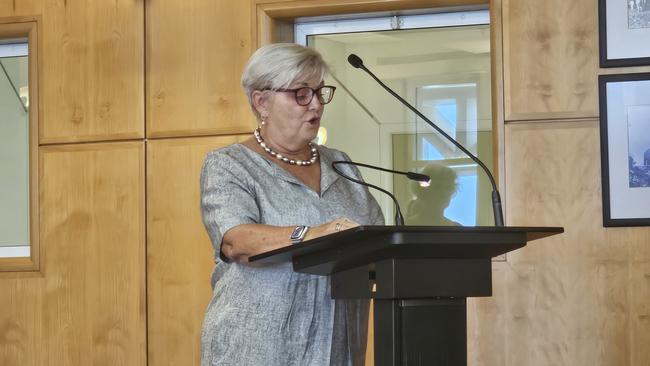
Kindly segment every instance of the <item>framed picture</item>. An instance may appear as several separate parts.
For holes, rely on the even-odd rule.
[[[603,226],[650,226],[650,73],[633,74],[599,75],[601,155],[602,178]]]
[[[650,0],[599,0],[599,30],[600,52],[600,67],[614,67],[650,65],[650,18]]]

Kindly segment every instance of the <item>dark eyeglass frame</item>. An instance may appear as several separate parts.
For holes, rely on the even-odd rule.
[[[282,88],[275,89],[269,88],[265,88],[261,90],[267,90],[283,92],[290,92],[294,93],[295,100],[298,105],[302,106],[306,106],[310,104],[313,99],[315,95],[318,95],[318,101],[323,105],[330,103],[333,98],[336,88],[335,86],[328,85],[324,85],[314,89],[307,86],[298,88],[294,88],[290,89]],[[312,92],[311,97],[307,102],[303,104],[299,102],[298,91],[307,89]],[[325,88],[331,89],[331,91],[329,100],[325,101],[321,98],[320,91]]]

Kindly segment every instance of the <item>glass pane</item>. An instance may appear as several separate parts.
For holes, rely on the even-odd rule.
[[[429,172],[432,176],[432,185],[427,188],[420,187],[401,176],[364,170],[365,180],[393,192],[397,197],[408,225],[493,225],[489,180],[476,164],[460,150],[391,96],[362,71],[348,66],[347,56],[353,52],[364,60],[364,64],[392,89],[416,107],[444,131],[482,159],[488,167],[492,167],[492,144],[490,46],[489,24],[438,28],[348,33],[308,36],[308,44],[322,52],[332,69],[332,79],[327,83],[337,86],[337,95],[327,107],[322,124],[327,131],[327,145],[348,152],[353,160],[398,170]],[[381,204],[388,223],[392,222],[394,211],[392,201],[381,193],[372,192]]]
[[[28,111],[29,107],[28,92],[28,58],[26,50],[26,43],[12,44],[0,44],[0,203],[0,257],[24,257],[29,256],[30,235],[29,228],[29,119]]]

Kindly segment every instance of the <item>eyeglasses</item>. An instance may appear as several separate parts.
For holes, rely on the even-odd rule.
[[[291,92],[295,94],[295,99],[298,105],[302,106],[306,106],[310,104],[315,94],[317,97],[319,102],[324,105],[330,103],[337,87],[325,85],[315,89],[313,89],[310,87],[304,87],[292,89],[270,89],[268,88],[263,90],[272,90],[282,92]]]

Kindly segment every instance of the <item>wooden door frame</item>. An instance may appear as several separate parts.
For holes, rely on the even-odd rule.
[[[290,1],[274,0],[251,0],[253,4],[252,9],[252,48],[251,52],[263,45],[276,42],[293,42],[294,33],[293,26],[297,18],[376,12],[384,12],[392,14],[397,14],[435,8],[454,8],[466,10],[488,5],[490,12],[491,62],[492,91],[493,147],[493,160],[496,164],[493,168],[493,173],[501,192],[505,193],[505,172],[500,167],[504,167],[504,148],[501,142],[504,141],[504,106],[502,38],[502,19],[501,0],[308,0],[294,0]],[[506,196],[503,200],[505,205]]]

